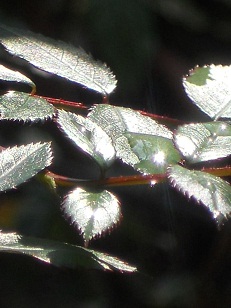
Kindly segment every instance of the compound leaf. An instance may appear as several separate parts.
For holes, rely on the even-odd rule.
[[[96,251],[77,246],[55,241],[30,237],[22,236],[15,233],[6,233],[0,232],[0,252],[16,253],[28,255],[47,263],[60,267],[75,268],[95,269],[128,272],[136,272],[136,267],[130,265],[123,261],[122,261],[115,257]]]
[[[197,67],[191,71],[189,76],[188,76],[183,79],[183,83],[185,90],[187,94],[192,100],[201,110],[212,118],[216,120],[220,118],[231,118],[231,89],[230,85],[231,79],[231,66],[213,65],[209,65],[211,66]]]
[[[115,77],[106,65],[98,61],[93,60],[91,56],[87,54],[81,49],[62,42],[47,38],[41,35],[35,34],[29,31],[25,31],[17,29],[13,29],[2,25],[0,27],[0,41],[7,50],[10,53],[26,60],[38,68],[47,72],[52,73],[69,80],[80,84],[95,91],[105,94],[111,93],[116,88],[116,81]]]
[[[81,188],[77,188],[68,194],[64,200],[63,205],[63,209],[67,217],[71,217],[70,218],[73,224],[77,225],[78,229],[80,229],[83,234],[83,237],[86,243],[92,238],[96,236],[100,236],[104,232],[114,227],[119,221],[121,217],[120,203],[114,195],[106,190],[99,192],[93,192],[87,191]]]
[[[43,143],[39,143],[23,145],[19,147],[15,146],[15,147],[4,149],[0,154],[0,191],[3,191],[14,188],[16,186],[26,181],[51,164],[52,157],[50,143],[47,142]]]
[[[172,133],[165,126],[158,123],[150,118],[146,116],[141,115],[140,113],[129,108],[119,107],[103,104],[94,107],[88,115],[88,119],[98,124],[111,138],[116,151],[116,156],[126,163],[133,166],[140,163],[140,161],[136,154],[132,149],[129,143],[128,137],[127,133],[148,134],[146,135],[160,136],[165,138],[172,139]]]
[[[29,85],[33,90],[37,87],[35,85],[29,78],[17,71],[14,71],[2,65],[0,65],[0,79],[4,81],[10,82],[14,82],[23,83]]]
[[[166,169],[169,164],[175,164],[180,161],[181,158],[179,152],[175,148],[173,143],[170,139],[158,136],[142,134],[132,133],[126,133],[126,136],[133,152],[135,153],[139,160],[139,163],[135,164],[134,168],[141,172],[145,174],[161,173],[165,173]]]
[[[114,161],[115,155],[115,151],[110,137],[95,123],[90,120],[83,117],[70,112],[67,112],[63,110],[59,110],[57,119],[58,123],[61,128],[72,141],[85,152],[89,154],[102,168],[107,167]]]
[[[225,181],[220,178],[207,173],[201,171],[191,170],[182,167],[177,165],[174,165],[168,168],[168,175],[171,185],[189,197],[194,197],[197,201],[205,205],[212,213],[214,217],[219,223],[222,217],[226,217],[230,214],[231,210],[231,187],[229,183]]]
[[[200,162],[205,161],[212,160],[225,157],[231,154],[230,143],[231,145],[231,125],[224,122],[208,122],[206,123],[201,123],[191,124],[180,126],[178,128],[174,135],[174,139],[176,145],[187,160],[192,163]]]
[[[39,97],[31,96],[30,94],[21,92],[14,91],[10,91],[0,97],[0,104],[1,120],[10,120],[29,121],[34,122],[40,120],[45,120],[52,117],[55,111],[53,105],[48,103],[45,99]]]

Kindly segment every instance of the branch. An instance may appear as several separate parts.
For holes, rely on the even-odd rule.
[[[62,99],[52,98],[44,96],[33,95],[33,96],[46,99],[48,102],[58,107],[63,107],[63,109],[68,110],[72,110],[81,109],[88,110],[88,107],[83,104],[84,103],[68,101]]]
[[[57,185],[74,187],[72,186],[89,187],[95,187],[93,188],[102,187],[110,187],[123,186],[146,185],[155,185],[156,183],[163,182],[165,181],[167,177],[166,174],[161,174],[141,175],[125,176],[105,178],[106,179],[92,180],[86,180],[66,177],[61,175],[56,174],[50,171],[46,171],[45,176],[50,178],[55,181]]]
[[[225,166],[227,167],[215,168],[202,168],[202,170],[201,171],[209,173],[216,176],[222,177],[226,177],[231,176],[231,166]]]
[[[142,115],[147,116],[159,122],[168,126],[176,126],[186,124],[187,122],[165,116],[162,116],[155,114],[150,113],[143,111],[138,110]]]
[[[35,95],[31,93],[33,96],[43,98],[47,100],[50,103],[58,107],[62,107],[65,110],[71,111],[70,110],[76,111],[76,109],[82,109],[87,110],[90,108],[88,107],[82,103],[78,102],[74,102],[61,99],[54,98],[42,96]],[[176,126],[181,125],[187,123],[187,122],[172,118],[166,116],[162,116],[155,114],[154,114],[139,110],[136,110],[140,113],[145,116],[147,116],[163,124],[176,127]],[[105,104],[110,104],[110,103],[107,96],[106,95],[103,99],[102,103]]]

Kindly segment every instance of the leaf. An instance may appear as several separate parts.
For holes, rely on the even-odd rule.
[[[70,112],[67,112],[63,110],[59,110],[57,122],[61,128],[73,142],[85,152],[95,159],[98,164],[103,168],[107,167],[114,161],[115,157],[115,151],[111,139],[99,126],[88,119]]]
[[[123,272],[133,272],[137,271],[136,267],[130,265],[123,261],[122,261],[115,257],[96,251],[77,246],[50,240],[21,236],[15,233],[6,233],[0,232],[0,252],[17,253],[28,255],[50,264],[60,267],[75,268],[95,269],[106,270],[115,270]]]
[[[174,139],[176,145],[187,160],[192,163],[200,162],[205,161],[212,160],[225,157],[231,154],[231,150],[230,146],[231,142],[231,125],[224,122],[209,122],[205,123],[199,123],[179,126],[175,134]]]
[[[180,161],[181,158],[178,151],[174,147],[172,140],[158,136],[149,135],[133,133],[127,133],[126,136],[133,152],[136,154],[139,160],[139,163],[135,164],[134,168],[143,173],[148,174],[161,173],[165,173],[168,165],[170,164],[174,164]]]
[[[231,187],[229,183],[225,181],[220,178],[201,171],[189,170],[177,165],[168,168],[168,175],[171,185],[176,188],[185,195],[189,197],[194,197],[197,201],[205,205],[212,213],[214,218],[219,222],[221,217],[226,217],[230,215],[231,209]]]
[[[82,49],[74,47],[66,43],[43,37],[42,35],[35,34],[29,31],[25,31],[17,29],[13,29],[2,25],[0,25],[0,41],[10,53],[26,60],[38,68],[45,71],[59,76],[80,84],[86,87],[101,93],[105,95],[110,93],[116,88],[116,81],[115,77],[106,65],[98,61],[93,60],[91,56],[85,53]]]
[[[119,107],[106,104],[99,104],[94,107],[88,115],[88,118],[92,121],[96,123],[106,132],[112,137],[116,138],[123,133],[128,132],[146,134],[160,136],[171,139],[172,138],[172,134],[170,130],[168,130],[166,126],[160,124],[154,120],[149,117],[142,115],[137,111],[135,111],[129,108]]]
[[[26,181],[51,164],[52,157],[50,143],[47,142],[43,143],[39,143],[23,145],[19,147],[8,148],[4,150],[0,153],[0,191],[4,191],[13,188]]]
[[[49,104],[45,99],[37,97],[32,96],[27,93],[12,91],[10,91],[0,97],[0,104],[1,120],[13,120],[26,121],[30,121],[34,122],[40,120],[45,120],[49,118],[52,118],[55,110],[52,104]]]
[[[133,166],[139,163],[140,161],[136,154],[132,150],[127,137],[125,133],[135,133],[146,134],[163,137],[167,138],[172,139],[172,133],[165,126],[158,123],[150,118],[146,116],[141,115],[140,113],[129,108],[119,107],[109,105],[105,104],[101,104],[94,107],[88,115],[88,119],[97,124],[111,137],[114,147],[116,151],[116,156],[126,163]]]
[[[101,234],[114,226],[118,223],[121,217],[120,204],[116,197],[111,193],[106,190],[99,192],[93,192],[87,191],[81,188],[77,188],[68,194],[65,198],[63,204],[63,209],[66,215],[71,218],[72,223],[76,225],[80,229],[83,234],[84,240],[87,242],[93,238],[93,237],[101,235]]]
[[[209,65],[211,66],[197,67],[191,71],[189,76],[183,79],[183,83],[185,90],[187,94],[196,105],[205,113],[215,120],[222,118],[231,118],[231,89],[230,85],[231,81],[231,66],[213,65]]]
[[[14,71],[2,65],[0,65],[0,79],[4,81],[11,82],[17,82],[26,84],[30,86],[34,91],[36,87],[35,85],[29,78],[17,71]]]

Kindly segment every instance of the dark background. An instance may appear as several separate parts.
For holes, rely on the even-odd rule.
[[[136,274],[125,274],[90,271],[59,269],[24,256],[18,256],[0,253],[0,307],[170,307],[229,307],[231,303],[231,267],[230,262],[231,250],[231,224],[228,220],[219,232],[208,210],[186,199],[164,184],[155,187],[123,188],[113,189],[122,202],[123,219],[118,228],[109,235],[91,242],[90,247],[110,253],[138,266],[140,272]],[[110,97],[111,103],[190,121],[199,121],[208,119],[186,98],[181,85],[182,76],[197,64],[231,64],[231,1],[227,0],[196,1],[184,0],[69,0],[27,1],[1,0],[0,5],[0,18],[2,22],[21,27],[27,27],[31,30],[56,39],[60,39],[82,47],[96,58],[106,62],[118,78],[118,87]],[[17,190],[0,196],[0,228],[4,230],[14,230],[23,234],[55,239],[82,245],[82,239],[63,218],[60,209],[60,199],[41,187],[40,183],[32,181]],[[16,123],[12,124],[2,123],[1,127],[0,140],[2,146],[6,146],[40,140],[53,140],[56,156],[53,168],[64,174],[81,178],[94,176],[97,171],[96,166],[80,153],[76,154],[65,138],[59,136],[55,127],[50,123],[43,125],[21,127]],[[15,59],[1,56],[3,62],[12,64],[26,73],[37,84],[37,94],[82,102],[89,105],[102,101],[99,95],[59,78],[44,74]],[[131,170],[118,163],[112,170],[111,174],[129,173]]]

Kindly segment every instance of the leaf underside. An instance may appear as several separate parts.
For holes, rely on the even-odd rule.
[[[39,120],[45,120],[53,117],[55,110],[52,104],[49,104],[45,99],[37,97],[32,96],[27,93],[12,91],[10,91],[0,97],[0,104],[1,120],[13,120],[26,121],[35,122]]]
[[[47,263],[60,267],[65,267],[74,269],[76,268],[95,269],[126,272],[133,272],[137,271],[136,267],[130,265],[123,261],[122,261],[115,257],[96,251],[64,243],[43,239],[21,236],[15,233],[6,233],[0,232],[0,252],[17,253],[28,255]]]
[[[39,143],[41,142],[33,144],[33,143],[17,147],[17,146],[3,150],[0,154],[0,191],[4,191],[15,187],[23,183],[51,164],[52,156],[50,143]]]
[[[111,193],[105,190],[100,192],[90,192],[85,190],[81,188],[77,188],[68,194],[65,198],[63,204],[63,209],[66,216],[71,219],[72,223],[77,226],[80,231],[82,232],[85,242],[88,242],[92,238],[100,235],[108,230],[112,229],[119,221],[121,217],[120,204],[116,197]]]
[[[176,146],[187,160],[191,163],[195,163],[199,162],[212,160],[226,157],[231,154],[230,143],[231,145],[231,127],[228,123],[222,122],[208,122],[206,123],[198,123],[179,126],[177,130],[174,135],[174,139]]]
[[[59,76],[80,84],[83,86],[101,93],[105,95],[110,93],[116,88],[116,81],[115,77],[106,65],[98,61],[93,60],[93,58],[81,49],[62,42],[47,38],[41,35],[35,34],[29,31],[25,31],[17,29],[10,28],[0,24],[0,41],[7,50],[10,53],[26,60],[38,68],[45,71]]]
[[[211,212],[214,217],[219,223],[222,217],[229,217],[231,210],[231,187],[229,183],[225,181],[220,178],[204,172],[200,171],[193,170],[189,170],[177,165],[168,168],[168,175],[171,185],[181,192],[189,197],[193,197],[200,203],[204,204]]]
[[[71,141],[88,154],[103,168],[111,165],[115,158],[115,151],[111,139],[99,126],[88,119],[70,112],[67,112],[63,110],[59,110],[58,115],[57,121],[60,127],[65,133]]]
[[[17,71],[14,71],[2,65],[0,65],[0,80],[1,80],[9,82],[16,82],[25,84],[29,85],[32,89],[35,89],[36,86],[35,85],[30,79],[21,73]]]
[[[189,76],[183,79],[183,83],[185,90],[187,94],[196,105],[205,113],[215,120],[222,118],[231,118],[231,89],[230,85],[231,79],[231,66],[213,65],[208,65],[210,66],[198,67],[191,71]]]

